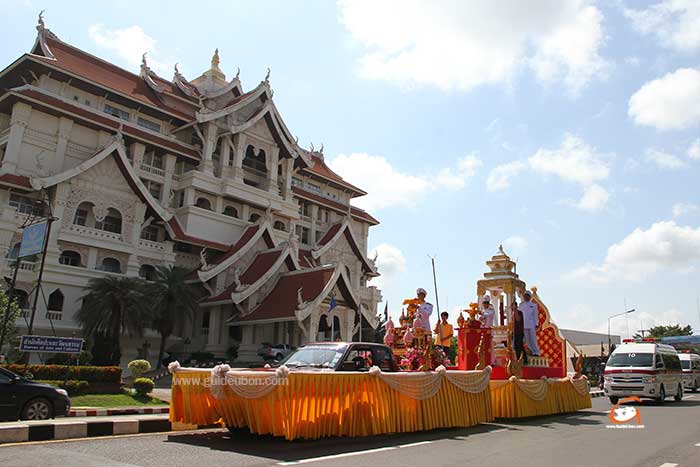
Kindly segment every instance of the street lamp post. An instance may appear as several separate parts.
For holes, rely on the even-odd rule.
[[[611,350],[611,342],[610,327],[610,323],[611,319],[617,317],[625,315],[633,312],[637,310],[631,309],[624,312],[616,314],[609,316],[608,321],[608,356],[610,355]]]

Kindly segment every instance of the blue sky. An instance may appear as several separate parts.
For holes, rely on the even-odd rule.
[[[690,0],[659,2],[590,2],[582,0],[503,1],[383,2],[328,1],[168,2],[167,8],[154,2],[45,2],[0,0],[5,16],[0,34],[2,63],[8,64],[33,45],[37,13],[44,7],[46,25],[63,40],[137,73],[142,52],[147,51],[151,68],[170,79],[175,61],[184,75],[192,79],[208,68],[214,47],[220,50],[221,66],[230,78],[239,66],[245,88],[250,89],[263,79],[269,66],[276,101],[287,124],[303,145],[324,143],[327,161],[344,177],[371,192],[356,202],[382,220],[370,233],[370,249],[378,249],[384,294],[394,316],[400,313],[399,303],[419,286],[427,288],[434,301],[429,255],[436,255],[441,308],[465,307],[475,299],[475,284],[500,243],[519,262],[518,271],[529,286],[535,285],[561,327],[606,331],[608,315],[635,307],[628,328],[678,322],[700,328],[698,307],[700,252],[700,31],[700,5]],[[619,318],[613,321],[613,331],[627,333],[627,322]]]

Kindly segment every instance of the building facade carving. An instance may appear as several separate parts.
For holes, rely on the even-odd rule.
[[[351,206],[351,199],[367,193],[344,180],[324,163],[323,148],[301,148],[277,109],[268,75],[255,87],[245,91],[238,76],[227,82],[217,49],[209,70],[189,82],[176,68],[172,81],[151,71],[145,56],[139,73],[128,73],[57,38],[40,19],[33,48],[0,73],[3,97],[0,101],[0,202],[4,204],[0,221],[0,245],[12,252],[23,220],[32,212],[36,199],[47,197],[56,218],[48,245],[44,282],[46,290],[60,289],[65,297],[60,326],[52,326],[40,302],[36,331],[75,335],[81,331],[74,318],[89,280],[112,274],[148,277],[149,266],[180,266],[190,270],[189,280],[203,295],[192,323],[165,346],[177,354],[187,338],[189,351],[202,350],[223,356],[230,345],[240,345],[240,360],[253,361],[260,342],[297,344],[318,339],[357,339],[377,326],[376,309],[382,293],[365,283],[380,273],[366,256],[369,228],[379,222],[367,212]],[[156,332],[147,329],[142,339],[123,338],[123,359],[136,358],[145,341],[157,349]],[[23,278],[32,281],[39,268],[24,268]],[[329,313],[331,300],[338,305]]]

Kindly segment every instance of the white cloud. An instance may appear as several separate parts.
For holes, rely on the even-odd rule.
[[[348,155],[341,154],[327,162],[331,168],[349,182],[364,189],[370,194],[358,198],[352,202],[362,208],[370,210],[396,206],[413,207],[431,193],[439,189],[458,190],[465,187],[467,179],[473,177],[477,169],[483,164],[474,154],[470,154],[458,160],[456,168],[443,168],[433,175],[415,175],[403,173],[395,169],[384,157],[371,155],[364,153],[353,153]]]
[[[482,161],[477,158],[474,154],[470,154],[458,160],[456,171],[449,168],[444,168],[439,171],[436,178],[438,184],[446,188],[455,190],[464,188],[466,184],[466,180],[474,176],[477,169],[483,165]]]
[[[89,27],[88,34],[94,43],[104,48],[113,52],[119,57],[132,69],[140,67],[143,53],[147,53],[147,60],[149,67],[157,73],[162,75],[172,72],[173,67],[173,63],[159,59],[158,49],[156,47],[156,41],[150,36],[139,26],[135,25],[124,28],[107,29],[103,24],[94,24]]]
[[[606,155],[599,153],[580,138],[574,135],[566,133],[560,148],[552,150],[540,148],[535,154],[528,159],[530,167],[537,172],[556,175],[565,181],[578,183],[585,186],[605,179],[609,176],[610,170]]]
[[[681,217],[685,215],[689,215],[696,214],[700,213],[700,205],[691,203],[686,203],[680,202],[682,203],[677,203],[673,205],[672,210],[673,217],[676,218]]]
[[[602,210],[608,203],[610,195],[606,189],[599,185],[594,184],[585,188],[581,198],[577,201],[565,200],[564,204],[574,207],[580,210],[593,213]]]
[[[571,273],[571,278],[585,279],[597,282],[608,282],[612,280],[618,280],[641,281],[663,269],[684,272],[690,271],[700,259],[700,228],[678,226],[674,221],[662,221],[654,224],[647,230],[637,228],[621,241],[609,247],[604,261],[601,265],[589,264],[577,269]]]
[[[695,160],[700,160],[700,139],[696,139],[696,140],[692,142],[687,151],[687,156],[692,159]]]
[[[381,288],[391,283],[400,274],[406,271],[406,260],[401,250],[393,245],[386,243],[382,243],[372,250],[369,256],[371,258],[377,257],[376,266],[380,276],[371,280],[370,284]]]
[[[647,149],[645,157],[647,161],[656,164],[660,169],[674,170],[683,168],[688,166],[685,162],[676,156],[656,149]]]
[[[510,180],[528,167],[522,161],[513,161],[508,163],[500,165],[492,169],[487,178],[486,183],[488,191],[493,191],[504,190],[510,187]]]
[[[465,2],[458,0],[427,2],[416,0],[339,0],[339,21],[365,50],[358,63],[360,76],[369,79],[381,80],[405,86],[436,86],[442,89],[468,90],[484,84],[509,84],[522,70],[531,69],[542,83],[562,82],[572,93],[576,93],[594,78],[606,74],[607,62],[598,54],[605,40],[600,10],[585,0],[545,0],[537,3],[514,1],[491,1]]]
[[[662,311],[655,311],[651,313],[639,310],[625,316],[610,320],[610,333],[623,338],[632,337],[643,326],[645,330],[654,326],[687,323],[679,311],[674,308]],[[578,303],[571,306],[568,310],[561,313],[557,322],[562,328],[607,334],[608,314],[590,305]],[[630,308],[638,306],[632,303],[627,303]],[[629,336],[626,334],[629,328]]]
[[[641,10],[625,9],[625,15],[632,21],[633,27],[644,34],[655,34],[664,46],[683,52],[691,52],[700,50],[700,30],[697,26],[700,22],[700,4],[695,0],[665,0]]]
[[[516,252],[521,252],[528,246],[528,242],[526,238],[521,236],[511,236],[504,241],[504,245],[505,245],[507,249],[512,250]]]
[[[700,123],[700,70],[689,68],[681,68],[660,78],[645,83],[629,100],[628,115],[639,125],[651,126],[661,130],[676,130],[690,127]]]

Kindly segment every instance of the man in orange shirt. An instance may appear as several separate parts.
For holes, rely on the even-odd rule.
[[[440,316],[441,316],[441,320],[436,325],[434,332],[436,335],[435,341],[435,345],[441,346],[446,353],[450,347],[451,341],[452,336],[453,338],[453,326],[447,322],[448,316],[449,316],[447,312],[442,312]]]

